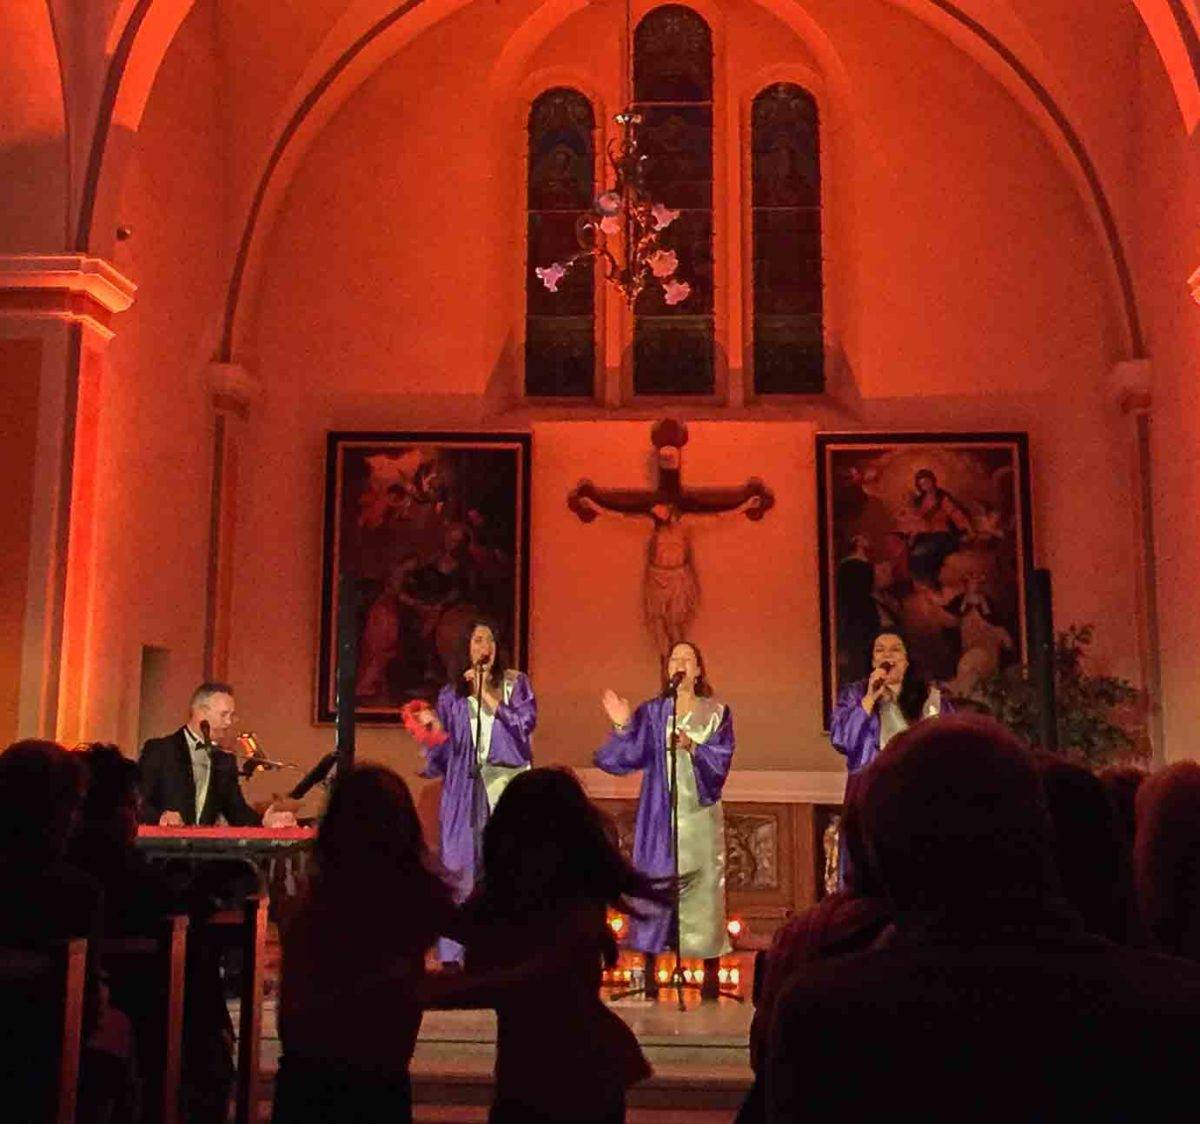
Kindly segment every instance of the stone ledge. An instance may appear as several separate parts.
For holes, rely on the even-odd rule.
[[[843,798],[846,776],[841,772],[782,770],[738,770],[735,766],[728,777],[722,798],[724,802],[840,805]],[[594,767],[575,770],[590,797],[594,799],[636,799],[641,785],[640,773],[621,777],[611,776]]]

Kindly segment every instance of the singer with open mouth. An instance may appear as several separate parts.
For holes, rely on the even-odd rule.
[[[440,859],[457,901],[465,901],[472,891],[481,868],[483,827],[503,790],[516,775],[532,766],[532,737],[537,723],[537,704],[530,681],[521,671],[503,668],[498,627],[486,620],[476,620],[464,631],[460,659],[450,681],[439,692],[432,729],[446,733],[446,740],[425,750],[426,760],[421,776],[443,779],[440,807]],[[443,965],[462,965],[463,949],[458,943],[443,937],[438,943],[438,956]]]
[[[919,720],[950,712],[953,708],[937,686],[926,682],[910,664],[906,642],[898,633],[883,631],[874,638],[871,654],[871,671],[868,677],[851,684],[840,693],[830,723],[830,738],[835,749],[847,757],[846,800],[850,798],[860,774],[897,735]]]
[[[593,759],[597,767],[616,776],[642,770],[643,776],[635,822],[634,863],[640,871],[653,878],[670,878],[676,874],[672,842],[670,775],[672,703],[675,710],[680,892],[678,921],[681,956],[705,959],[704,998],[716,997],[718,958],[729,950],[725,912],[725,840],[721,797],[735,748],[731,710],[712,695],[703,658],[695,643],[683,641],[673,646],[666,665],[666,691],[634,709],[611,689],[604,692],[601,704],[614,729]],[[647,905],[643,916],[631,919],[629,945],[647,955],[647,992],[655,992],[655,955],[672,946],[671,909]]]

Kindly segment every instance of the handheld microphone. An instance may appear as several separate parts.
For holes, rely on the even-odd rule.
[[[202,742],[201,744],[206,747],[211,747],[211,728],[210,723],[206,720],[201,720],[199,725]]]
[[[882,661],[878,668],[886,673],[890,673],[895,665],[892,661]]]

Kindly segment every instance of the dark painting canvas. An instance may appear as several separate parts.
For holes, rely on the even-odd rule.
[[[869,673],[871,641],[880,630],[894,629],[905,637],[911,659],[922,675],[964,695],[982,678],[1003,666],[1025,660],[1025,580],[1031,554],[1026,435],[1022,434],[819,434],[817,438],[824,666],[823,690],[826,719],[838,690]]]
[[[336,712],[337,587],[345,574],[355,586],[356,716],[360,722],[397,722],[401,706],[415,698],[431,699],[456,670],[460,647],[472,620],[482,615],[497,623],[509,666],[524,667],[527,653],[529,436],[520,434],[333,434],[328,437],[323,598],[317,692],[317,720],[331,721]]]

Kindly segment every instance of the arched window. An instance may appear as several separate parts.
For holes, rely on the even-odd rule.
[[[555,292],[549,292],[535,275],[533,265],[565,260],[578,249],[575,231],[576,217],[592,207],[594,190],[594,114],[589,100],[576,90],[555,87],[542,93],[532,104],[528,120],[528,149],[525,388],[527,396],[589,397],[594,394],[595,364],[594,269],[570,269]]]
[[[639,23],[634,34],[634,98],[642,120],[637,133],[645,162],[644,184],[655,201],[682,212],[664,233],[660,245],[676,252],[679,262],[678,276],[692,287],[688,298],[675,306],[666,305],[662,286],[648,285],[635,303],[633,386],[638,395],[702,395],[714,392],[713,254],[713,68],[711,31],[699,14],[681,5],[667,5],[650,11]]]
[[[814,96],[796,84],[780,83],[765,88],[754,99],[752,111],[753,348],[753,389],[758,395],[812,393],[824,390],[822,303],[821,216],[818,115]]]

